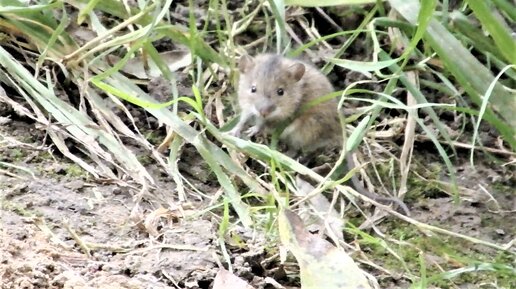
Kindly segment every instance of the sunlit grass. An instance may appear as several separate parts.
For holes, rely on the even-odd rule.
[[[204,25],[198,25],[193,1],[189,1],[189,14],[183,22],[169,21],[172,1],[157,2],[141,8],[126,7],[123,1],[72,1],[68,3],[79,12],[78,19],[66,14],[63,2],[26,7],[16,0],[0,0],[0,28],[4,45],[0,49],[0,81],[22,97],[28,108],[24,113],[49,129],[49,135],[62,154],[96,177],[119,178],[126,175],[145,192],[155,189],[155,179],[131,150],[128,139],[144,150],[178,186],[171,196],[186,201],[197,188],[183,176],[177,166],[185,143],[191,144],[208,165],[224,194],[217,202],[217,208],[223,207],[219,230],[221,250],[225,252],[223,239],[232,226],[240,225],[276,234],[275,227],[278,208],[289,205],[290,200],[299,207],[307,204],[310,198],[332,191],[353,200],[360,198],[385,209],[409,230],[418,230],[450,236],[458,243],[480,244],[502,252],[503,246],[425,224],[401,215],[359,194],[342,183],[349,175],[337,180],[319,174],[270,147],[224,134],[220,128],[228,129],[236,115],[232,90],[237,81],[236,64],[240,55],[266,49],[296,56],[305,53],[316,55],[332,46],[327,43],[345,36],[344,41],[323,58],[323,71],[328,75],[337,66],[361,73],[384,86],[381,92],[358,88],[366,82],[358,82],[328,97],[361,103],[363,110],[351,118],[358,121],[357,127],[344,123],[351,131],[348,150],[363,142],[370,146],[378,145],[375,128],[386,109],[393,109],[410,116],[432,142],[441,157],[452,180],[450,186],[458,199],[454,167],[450,154],[455,154],[454,139],[435,111],[447,110],[464,114],[464,119],[474,122],[475,136],[481,121],[487,122],[498,131],[509,148],[515,149],[516,104],[513,85],[516,81],[514,42],[505,22],[515,15],[504,0],[490,2],[504,17],[494,17],[494,11],[470,0],[471,9],[459,9],[448,15],[441,10],[445,1],[424,1],[421,10],[417,1],[388,1],[393,10],[386,12],[387,6],[381,1],[327,1],[326,5],[368,3],[357,29],[314,37],[316,30],[303,43],[296,43],[292,34],[295,21],[281,1],[259,1],[254,4],[244,3],[245,11],[227,11],[227,1],[211,0]],[[422,252],[419,244],[369,234],[350,225],[347,232],[365,244],[377,244],[388,252],[384,259],[402,263],[405,277],[411,280],[415,289],[453,279],[462,274],[474,272],[470,263],[444,272],[433,272],[422,258],[403,259],[404,251],[415,247]],[[138,84],[149,80],[138,80],[120,70],[134,58],[154,63],[173,90],[167,101],[157,101]],[[130,114],[131,107],[137,107],[155,118],[173,132],[167,157],[140,132],[139,124]],[[158,41],[169,41],[190,51],[191,61],[186,70],[173,71],[155,46]],[[62,77],[76,87],[90,111],[62,100],[57,94]],[[357,61],[343,57],[358,38],[371,44],[367,61]],[[77,36],[65,28],[74,21],[85,23],[97,35],[80,46]],[[302,175],[318,183],[313,192],[299,201],[295,175]],[[454,100],[451,104],[429,103],[423,89],[429,87]],[[502,277],[512,272],[508,265],[478,261],[480,270],[500,273]],[[178,76],[182,72],[191,82],[190,95],[179,95]],[[244,45],[239,37],[251,29],[258,37],[252,47]],[[402,89],[415,100],[414,106],[404,103],[391,95]],[[87,157],[70,152],[64,141],[73,141]],[[318,1],[284,1],[288,4],[316,6]],[[106,55],[117,54],[122,58],[115,63],[107,62]],[[381,175],[380,181],[395,184],[401,180]],[[483,26],[479,28],[466,19],[475,15]],[[241,155],[255,160],[253,168],[241,160]],[[429,116],[430,124],[417,115],[420,110]],[[381,44],[387,38],[401,50]],[[179,102],[189,107],[186,111],[178,112]],[[407,172],[400,172],[400,178],[416,177]],[[433,254],[446,254],[432,247]],[[492,71],[505,72],[496,77]],[[207,109],[216,112],[207,116]]]

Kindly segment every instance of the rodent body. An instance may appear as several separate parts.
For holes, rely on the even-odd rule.
[[[244,132],[250,137],[261,131],[272,131],[284,122],[288,122],[280,137],[292,151],[299,151],[306,155],[319,149],[327,147],[336,147],[341,145],[343,139],[336,99],[332,99],[318,103],[305,110],[301,110],[302,106],[315,99],[334,92],[334,88],[326,76],[315,67],[302,61],[287,58],[274,54],[259,54],[254,57],[244,56],[239,61],[240,78],[238,88],[238,102],[241,109],[240,119],[230,133],[236,136],[240,136],[242,129],[254,117],[255,124]],[[377,201],[387,201],[397,203],[407,216],[409,212],[405,204],[396,198],[383,197],[370,193],[360,183],[355,174],[352,178],[352,184],[359,193]],[[347,163],[350,170],[355,166],[350,154],[348,153]]]
[[[268,131],[274,129],[281,123],[290,119],[298,114],[284,129],[280,137],[291,149],[309,153],[320,148],[330,145],[338,145],[341,141],[341,130],[337,108],[337,103],[334,99],[320,103],[300,113],[301,107],[311,101],[334,91],[333,87],[327,78],[316,68],[306,63],[273,54],[261,54],[252,58],[248,56],[243,56],[239,64],[239,69],[241,73],[238,90],[238,99],[241,110],[240,120],[232,131],[233,134],[238,136],[245,125],[251,118],[255,118],[255,125],[246,131],[247,136],[251,136],[262,130]]]

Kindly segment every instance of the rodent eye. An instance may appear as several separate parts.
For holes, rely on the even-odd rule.
[[[282,88],[278,88],[280,89],[277,89],[277,93],[280,97],[281,96],[284,94],[284,90]]]
[[[251,88],[251,92],[254,93],[258,90],[257,89],[255,85],[254,84]]]

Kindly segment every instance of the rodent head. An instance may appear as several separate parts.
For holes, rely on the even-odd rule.
[[[282,121],[287,119],[292,116],[299,108],[303,98],[303,85],[299,82],[305,74],[305,64],[286,59],[279,55],[265,54],[253,58],[249,56],[242,56],[239,62],[240,79],[238,92],[243,104],[253,106],[247,109],[253,110],[255,114],[269,121]]]

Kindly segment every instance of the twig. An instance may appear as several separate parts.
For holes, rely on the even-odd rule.
[[[494,148],[474,146],[475,151],[476,150],[484,150],[488,152],[497,154],[502,155],[516,157],[516,153],[511,151]],[[470,149],[472,148],[472,145],[455,141],[451,141],[451,145],[456,147]],[[423,135],[418,135],[415,140],[422,141],[428,141],[432,140],[428,137]],[[438,141],[442,144],[450,144],[446,141],[440,140]]]

